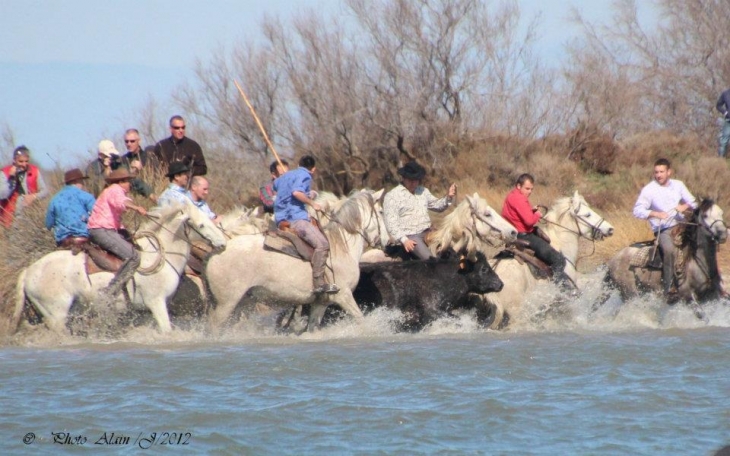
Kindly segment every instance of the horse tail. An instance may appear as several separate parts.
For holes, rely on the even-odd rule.
[[[13,316],[10,325],[9,332],[13,333],[17,332],[24,308],[26,300],[25,288],[26,268],[23,268],[18,277],[16,286],[15,307]]]

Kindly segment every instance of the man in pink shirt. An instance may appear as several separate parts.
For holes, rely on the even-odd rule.
[[[134,204],[131,199],[127,196],[131,189],[131,181],[134,177],[124,168],[118,168],[110,173],[105,179],[109,185],[104,189],[95,203],[88,221],[89,235],[91,241],[125,261],[114,277],[102,292],[110,299],[117,295],[134,273],[140,262],[140,258],[133,246],[121,233],[127,234],[122,224],[122,214],[129,209],[133,210],[142,215],[148,214],[145,209]]]
[[[519,176],[513,189],[506,197],[502,210],[502,216],[518,230],[518,239],[525,241],[534,252],[536,257],[548,265],[552,269],[554,281],[563,288],[574,289],[574,285],[564,271],[566,264],[566,258],[546,241],[535,233],[536,225],[543,215],[537,208],[531,206],[529,199],[534,187],[534,177],[526,173]]]

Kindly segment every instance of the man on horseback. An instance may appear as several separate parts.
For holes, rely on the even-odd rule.
[[[177,202],[185,203],[189,198],[187,195],[187,186],[189,178],[189,167],[182,162],[173,162],[168,169],[167,176],[170,182],[167,189],[158,197],[158,206],[165,206]]]
[[[432,256],[430,251],[425,241],[425,237],[431,227],[431,222],[428,211],[443,212],[451,205],[456,194],[457,187],[455,183],[451,184],[446,197],[438,199],[431,194],[429,190],[421,185],[426,173],[425,168],[413,160],[397,170],[402,179],[402,183],[386,194],[383,205],[384,222],[390,236],[399,241],[407,253],[418,259],[425,260]]]
[[[48,207],[45,221],[47,229],[53,229],[55,239],[57,246],[62,246],[66,240],[71,241],[75,238],[89,238],[87,223],[95,202],[95,197],[85,190],[85,181],[89,177],[84,175],[80,169],[75,168],[66,172],[64,176],[65,187],[52,198]]]
[[[340,289],[335,283],[329,284],[325,282],[325,265],[330,249],[329,243],[319,227],[313,225],[304,205],[309,205],[316,211],[322,211],[321,206],[310,198],[312,176],[316,169],[314,156],[306,155],[300,159],[298,168],[285,173],[275,180],[274,189],[276,196],[274,207],[275,221],[277,226],[281,227],[282,222],[288,222],[293,232],[315,249],[312,256],[313,293],[337,293]]]
[[[142,207],[135,205],[127,195],[131,189],[131,181],[134,177],[124,168],[118,168],[105,178],[109,185],[100,195],[93,208],[88,224],[90,239],[96,244],[125,261],[114,277],[102,292],[109,300],[117,295],[129,279],[131,279],[140,263],[140,256],[129,241],[121,233],[127,234],[122,224],[122,214],[127,210],[133,210],[144,216],[148,212]]]
[[[654,164],[654,180],[642,188],[633,210],[633,215],[640,219],[648,219],[652,230],[657,238],[662,260],[662,282],[665,295],[669,303],[674,303],[678,298],[674,284],[676,247],[670,230],[684,219],[684,211],[697,208],[696,199],[681,181],[671,179],[672,171],[670,161],[664,158],[659,158]]]
[[[534,176],[525,173],[519,176],[512,191],[508,194],[504,202],[501,215],[517,229],[519,239],[527,243],[529,248],[533,250],[537,258],[549,266],[552,272],[554,281],[563,289],[575,289],[575,286],[565,272],[566,260],[562,254],[551,246],[549,242],[538,235],[536,225],[544,215],[537,208],[530,205],[529,197],[534,189]]]

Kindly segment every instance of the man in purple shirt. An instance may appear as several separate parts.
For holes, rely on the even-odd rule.
[[[312,175],[316,170],[314,157],[307,155],[300,159],[298,168],[285,173],[274,181],[274,189],[276,193],[274,204],[275,221],[278,227],[282,222],[289,222],[291,230],[314,248],[314,252],[312,257],[313,293],[338,293],[339,287],[335,284],[329,284],[325,282],[325,265],[329,250],[329,242],[320,229],[312,224],[305,206],[309,205],[317,211],[322,211],[321,206],[310,198]]]
[[[661,157],[654,164],[654,180],[643,188],[634,206],[633,213],[635,217],[649,220],[652,230],[657,237],[663,263],[662,282],[667,301],[671,303],[676,302],[676,290],[673,291],[675,267],[675,246],[669,230],[680,222],[684,221],[683,212],[689,209],[697,208],[696,199],[681,181],[671,179],[672,171],[670,161]]]

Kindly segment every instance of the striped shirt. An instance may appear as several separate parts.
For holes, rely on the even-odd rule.
[[[661,229],[662,230],[675,226],[679,221],[683,221],[684,217],[679,213],[673,214],[672,212],[680,202],[688,204],[692,209],[696,209],[697,205],[695,197],[691,194],[684,184],[680,180],[669,179],[664,186],[661,185],[654,180],[648,184],[642,189],[633,209],[633,214],[636,218],[649,220],[652,229],[655,233]],[[670,218],[662,220],[654,217],[649,218],[650,211],[665,212],[670,214]]]

